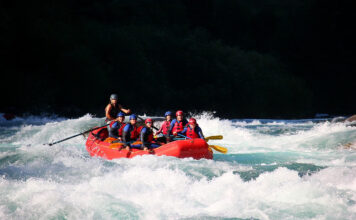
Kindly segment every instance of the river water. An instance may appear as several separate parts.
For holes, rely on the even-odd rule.
[[[214,117],[208,113],[195,116],[205,135],[224,135],[223,139],[208,142],[228,148],[228,154],[214,153],[214,160],[179,159],[171,157],[141,156],[130,159],[118,159],[110,161],[100,158],[91,158],[85,148],[85,136],[80,136],[52,146],[42,144],[65,138],[102,124],[104,119],[87,115],[72,119],[54,116],[29,116],[8,121],[0,117],[0,219],[232,219],[356,219],[356,128],[340,123],[331,123],[324,119],[285,120],[261,120],[245,119],[227,120]]]

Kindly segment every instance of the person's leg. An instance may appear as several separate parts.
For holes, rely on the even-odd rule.
[[[156,143],[151,143],[149,148],[152,149],[160,147],[162,145],[160,145]]]

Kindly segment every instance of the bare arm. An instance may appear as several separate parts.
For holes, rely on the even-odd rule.
[[[131,110],[129,109],[124,109],[120,104],[119,107],[120,111],[124,112],[126,114],[130,114]]]

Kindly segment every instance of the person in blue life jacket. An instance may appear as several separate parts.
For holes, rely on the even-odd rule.
[[[160,145],[154,142],[153,135],[153,121],[151,118],[147,118],[145,121],[145,126],[141,129],[140,136],[140,140],[142,143],[140,148],[146,151],[147,151],[150,149],[156,148],[160,146]]]
[[[119,112],[117,115],[117,119],[113,120],[107,127],[109,135],[109,137],[115,138],[119,140],[120,142],[122,139],[122,134],[123,128],[124,128],[126,124],[124,123],[125,115],[123,112]]]
[[[122,107],[123,106],[118,103],[118,95],[116,94],[111,94],[110,99],[110,101],[108,105],[106,106],[105,110],[106,122],[114,120],[117,118],[117,114],[121,111],[127,114],[128,114],[132,111],[130,109],[126,109]]]
[[[130,150],[130,146],[132,142],[136,141],[138,139],[139,135],[138,129],[136,125],[137,120],[137,116],[135,114],[131,114],[129,120],[130,118],[130,123],[126,124],[124,128],[123,127],[122,137],[122,141],[124,144],[124,148],[125,146],[126,150]]]
[[[186,136],[187,138],[191,138],[191,139],[195,138],[199,138],[203,139],[205,138],[203,134],[202,130],[197,123],[195,118],[191,118],[188,123],[188,124],[181,133],[182,134]]]
[[[162,124],[160,128],[155,134],[155,136],[159,136],[157,138],[158,141],[163,142],[167,142],[167,136],[169,136],[170,124],[171,126],[172,118],[172,113],[169,111],[168,110],[165,114],[165,120]]]
[[[168,134],[172,134],[172,135],[176,136],[184,130],[184,128],[188,123],[188,121],[184,118],[182,110],[178,110],[176,113],[176,119],[172,120]]]

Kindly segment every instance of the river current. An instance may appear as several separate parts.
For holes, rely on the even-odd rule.
[[[263,119],[238,119],[230,120],[217,118],[208,113],[195,116],[205,136],[216,135],[223,135],[224,139],[209,141],[209,143],[228,148],[228,154],[214,153],[214,160],[179,159],[165,156],[159,157],[151,155],[136,157],[132,159],[117,159],[109,161],[101,158],[90,157],[85,148],[85,136],[80,136],[52,146],[42,144],[62,139],[105,123],[104,119],[88,115],[72,119],[54,116],[28,116],[7,121],[0,116],[0,219],[232,219],[356,219],[356,127],[348,126],[342,123],[332,123],[325,119],[281,120]]]

